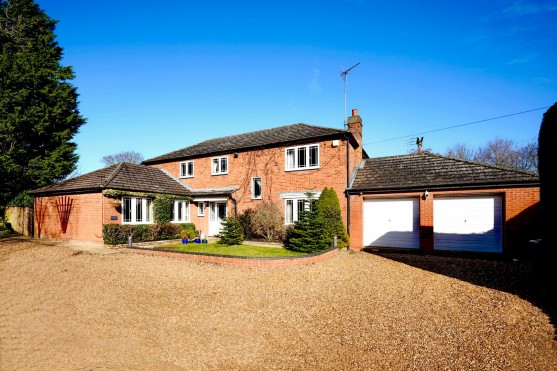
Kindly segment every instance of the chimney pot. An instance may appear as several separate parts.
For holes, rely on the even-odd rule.
[[[358,114],[358,110],[356,109],[352,109],[352,116],[357,116]]]

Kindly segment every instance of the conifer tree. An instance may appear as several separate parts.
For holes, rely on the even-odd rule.
[[[220,239],[218,244],[235,245],[240,245],[244,242],[244,237],[242,233],[242,228],[239,219],[232,216],[226,218],[222,223],[222,228],[219,234]]]
[[[330,245],[333,245],[334,236],[337,236],[337,243],[338,247],[345,247],[350,245],[349,237],[343,224],[342,219],[339,200],[336,191],[332,188],[325,187],[316,203],[317,209],[322,216],[328,239],[330,241]]]
[[[313,253],[321,251],[331,247],[331,242],[328,238],[328,234],[325,226],[325,222],[323,216],[318,210],[316,206],[316,200],[314,199],[312,194],[308,194],[308,199],[306,209],[300,213],[298,221],[297,220],[286,242],[286,247],[291,250],[309,253]]]
[[[555,211],[557,204],[557,196],[555,192],[557,185],[555,174],[555,165],[557,158],[557,102],[544,113],[539,132],[538,145],[539,172],[540,180],[540,199],[542,219],[542,241],[547,261],[554,263],[553,259],[557,256],[557,239],[554,231],[557,220],[557,215]]]
[[[85,120],[79,115],[76,89],[68,82],[74,78],[72,67],[61,65],[62,49],[55,40],[55,22],[31,0],[0,0],[0,180],[0,205],[4,205],[22,191],[44,186],[63,179],[75,171],[77,161],[76,144],[71,141]]]

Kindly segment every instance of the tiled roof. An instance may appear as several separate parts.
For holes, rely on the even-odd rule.
[[[182,183],[170,176],[160,169],[146,166],[128,163],[120,163],[95,171],[55,184],[37,189],[29,192],[35,196],[54,194],[94,192],[99,192],[103,189],[113,189],[129,191],[181,195],[191,195],[191,191],[186,188]]]
[[[300,123],[296,124],[229,136],[212,139],[156,157],[143,161],[144,164],[152,164],[166,161],[179,160],[203,156],[223,154],[243,150],[272,147],[278,145],[301,143],[348,135],[353,146],[358,147],[357,142],[349,131]]]
[[[426,188],[457,188],[493,186],[532,185],[539,184],[539,177],[535,174],[475,163],[427,153],[385,157],[371,158],[364,161],[351,185],[350,192],[365,191],[375,191],[379,192],[392,191],[422,190]]]

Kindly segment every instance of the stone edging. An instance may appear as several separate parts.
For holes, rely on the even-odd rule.
[[[319,253],[306,256],[288,257],[257,258],[207,254],[203,253],[182,252],[173,250],[167,251],[156,250],[151,248],[134,246],[135,247],[126,247],[126,250],[133,252],[147,255],[162,256],[187,260],[189,261],[210,263],[233,266],[239,266],[257,268],[275,268],[298,267],[316,263],[326,260],[338,254],[339,248],[332,248]]]

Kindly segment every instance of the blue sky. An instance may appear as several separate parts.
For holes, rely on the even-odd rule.
[[[359,62],[347,77],[347,112],[356,107],[364,123],[364,148],[372,157],[404,154],[413,148],[417,134],[448,127],[548,106],[557,101],[557,1],[478,1],[454,2],[429,1],[401,2],[353,0],[333,1],[159,1],[142,1],[37,0],[50,17],[59,21],[56,29],[57,39],[64,50],[63,64],[73,66],[76,77],[73,83],[78,89],[81,113],[88,120],[75,138],[80,156],[78,172],[85,173],[102,167],[101,157],[132,149],[150,158],[211,138],[301,122],[342,129],[344,120],[344,85],[340,72]],[[521,144],[536,139],[543,114],[544,109],[525,114],[424,134],[424,147],[443,154],[449,146],[461,143],[478,146],[496,138],[511,139]]]

